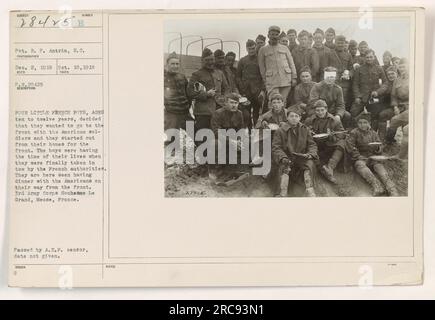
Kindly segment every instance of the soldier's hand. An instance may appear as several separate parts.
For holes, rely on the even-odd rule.
[[[216,89],[211,89],[207,91],[207,96],[214,97],[216,94]]]
[[[361,98],[356,98],[355,101],[356,104],[361,104]]]
[[[294,87],[297,85],[297,80],[296,79],[292,79],[291,82],[291,86]]]
[[[371,94],[372,97],[375,98],[379,95],[378,94],[376,91],[373,91]]]
[[[337,122],[341,121],[341,117],[339,115],[335,115],[334,118]]]

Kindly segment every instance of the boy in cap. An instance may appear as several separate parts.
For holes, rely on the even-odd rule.
[[[280,32],[280,28],[276,26],[270,26],[268,34],[269,40],[269,44],[261,48],[258,54],[259,67],[268,95],[276,92],[281,94],[286,102],[292,86],[295,86],[297,77],[296,70],[292,55],[287,47],[279,43],[278,42]]]
[[[298,35],[299,45],[292,51],[292,55],[298,76],[299,78],[302,67],[308,66],[311,70],[311,74],[316,78],[319,71],[319,57],[316,50],[311,47],[309,41],[309,34],[306,30],[302,30]]]
[[[382,163],[376,160],[369,158],[374,155],[378,155],[382,153],[382,146],[378,134],[370,127],[370,113],[366,112],[362,112],[357,118],[358,127],[352,130],[346,142],[347,142],[346,147],[354,162],[354,166],[359,175],[372,187],[374,196],[381,196],[385,191],[384,186],[379,181],[372,171],[376,172],[382,182],[385,186],[390,196],[399,196],[399,194],[394,183],[391,179]]]
[[[195,117],[195,131],[204,128],[211,128],[210,123],[212,115],[217,108],[221,107],[223,98],[224,95],[229,92],[229,87],[223,72],[215,68],[215,62],[213,53],[209,48],[204,48],[202,55],[202,68],[193,73],[188,83],[187,92],[190,98],[194,100],[194,104],[193,113]]]
[[[171,129],[182,129],[186,130],[186,121],[194,121],[190,115],[189,111],[191,103],[191,99],[188,97],[187,92],[188,81],[184,74],[179,73],[179,68],[180,62],[178,57],[174,52],[167,56],[166,64],[166,68],[164,71],[164,130]]]
[[[265,98],[265,89],[259,67],[256,47],[256,43],[252,40],[248,40],[246,44],[246,49],[248,53],[245,57],[241,58],[237,65],[236,78],[240,93],[250,101],[250,107],[244,107],[244,110],[250,111],[244,113],[244,117],[245,123],[249,129],[251,121],[255,124],[258,119],[261,107]],[[251,112],[252,113],[252,121],[251,119]]]
[[[345,137],[343,125],[334,116],[327,112],[327,106],[326,102],[322,100],[319,100],[314,104],[315,114],[306,119],[305,124],[307,126],[312,130],[313,134],[329,134],[329,136],[320,138],[315,138],[314,140],[317,144],[321,167],[320,171],[326,179],[333,183],[337,182],[334,176],[334,170],[342,159],[345,152]]]
[[[300,77],[299,75],[300,83],[295,87],[294,94],[294,102],[296,103],[289,107],[288,110],[294,110],[298,111],[301,115],[301,120],[304,121],[306,117],[311,115],[312,113],[310,108],[308,108],[308,105],[310,97],[310,93],[313,87],[316,83],[312,80],[311,71],[309,67],[306,66],[301,69]]]
[[[256,43],[257,48],[256,49],[258,54],[258,50],[259,51],[261,47],[265,46],[266,42],[266,37],[264,35],[260,34],[259,34],[256,39],[255,41]]]
[[[292,174],[292,178],[296,179],[299,176],[303,176],[303,179],[305,187],[306,195],[310,197],[315,197],[314,184],[315,165],[314,161],[318,159],[317,150],[317,146],[312,137],[308,127],[300,123],[300,114],[294,111],[289,111],[287,117],[287,123],[281,126],[274,134],[272,144],[272,157],[274,162],[278,167],[278,173],[276,183],[276,187],[281,186],[281,178],[290,170]],[[275,193],[279,190],[281,195],[287,195],[288,188],[276,188]]]
[[[334,44],[335,36],[335,30],[331,27],[327,29],[325,33],[325,46],[332,50],[335,50],[335,42]]]

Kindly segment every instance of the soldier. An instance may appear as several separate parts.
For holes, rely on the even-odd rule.
[[[302,68],[300,76],[300,83],[295,87],[294,94],[294,100],[295,104],[289,107],[288,110],[296,110],[301,116],[301,120],[304,121],[306,117],[312,114],[311,110],[308,106],[310,98],[310,93],[313,87],[316,83],[312,80],[310,68],[306,66],[306,67]]]
[[[364,180],[366,180],[372,188],[374,197],[382,195],[385,191],[382,185],[370,169],[371,168],[376,172],[391,196],[399,196],[399,194],[394,183],[389,176],[383,164],[370,158],[372,155],[378,155],[382,153],[382,146],[378,134],[370,127],[370,113],[363,113],[358,116],[357,121],[358,127],[352,130],[346,142],[346,147],[354,162],[354,166],[356,170]]]
[[[309,34],[306,30],[302,30],[298,35],[299,45],[291,53],[293,58],[298,76],[299,77],[301,69],[306,66],[309,67],[313,76],[316,77],[319,71],[319,58],[316,50],[310,47],[309,42]]]
[[[329,113],[332,114],[337,121],[341,121],[347,127],[350,122],[350,115],[345,109],[345,107],[342,88],[336,84],[337,69],[333,67],[327,67],[324,71],[324,80],[314,85],[310,93],[309,108],[314,110],[314,103],[318,101],[319,99],[324,100],[327,104]],[[308,111],[309,115],[313,113],[312,111]]]
[[[258,53],[261,47],[265,46],[266,42],[264,41],[266,41],[266,37],[264,35],[260,34],[259,34],[256,39],[255,41],[257,46],[256,51],[257,49],[257,53]]]
[[[310,197],[315,197],[314,185],[315,165],[314,160],[318,160],[317,146],[312,137],[308,127],[300,123],[300,116],[297,112],[289,111],[287,118],[288,122],[275,132],[272,143],[272,155],[274,163],[278,165],[277,185],[281,185],[280,192],[281,196],[286,196],[288,191],[288,184],[282,183],[286,177],[288,182],[288,174],[291,170],[293,178],[297,178],[300,173],[303,177],[306,193]],[[275,191],[277,194],[278,187]]]
[[[252,111],[253,124],[257,122],[259,115],[260,109],[265,98],[265,90],[258,62],[258,58],[256,48],[256,43],[252,40],[248,40],[246,43],[246,48],[248,55],[240,59],[237,66],[236,77],[239,89],[241,94],[247,97],[250,102],[249,115],[245,112],[244,117],[245,123],[248,127],[251,122],[251,109]]]
[[[193,73],[189,81],[187,92],[189,97],[195,100],[194,105],[193,113],[195,117],[195,130],[211,127],[211,117],[217,108],[222,107],[224,94],[228,92],[229,88],[225,77],[222,71],[215,69],[215,62],[213,53],[209,48],[204,48],[202,55],[202,68]]]
[[[289,40],[289,49],[291,53],[295,47],[296,48],[298,45],[297,41],[296,43],[297,34],[296,30],[292,29],[289,29],[287,32],[287,36]]]
[[[283,32],[285,31],[281,32],[279,39],[279,43],[287,47],[289,46],[289,40],[285,32]]]
[[[191,101],[187,94],[187,90],[188,82],[185,76],[179,72],[179,68],[180,62],[178,57],[175,53],[171,53],[167,58],[167,67],[164,71],[164,130],[171,129],[182,129],[186,130],[186,121],[193,121],[193,120],[189,112]]]
[[[354,69],[358,69],[356,68],[360,66],[359,65],[357,66],[354,65],[358,63],[357,53],[358,51],[358,45],[356,41],[354,40],[350,40],[349,42],[348,49],[349,53],[351,56],[352,65]]]
[[[323,70],[327,67],[332,65],[333,59],[332,53],[331,49],[330,49],[323,44],[324,38],[324,33],[321,29],[317,28],[314,33],[314,42],[313,47],[317,52],[319,59],[319,72],[315,75],[313,77],[314,81],[318,82],[322,80],[323,80]]]
[[[239,93],[237,86],[236,79],[235,75],[227,64],[226,61],[226,57],[224,51],[218,49],[214,52],[215,62],[215,68],[221,71],[224,75],[226,79],[226,81],[229,87],[229,91],[232,92]]]
[[[334,44],[335,37],[335,30],[331,27],[327,29],[325,33],[325,46],[332,50],[336,49],[335,48],[335,42]]]
[[[351,80],[353,76],[352,59],[350,53],[345,51],[345,44],[346,38],[342,35],[338,35],[335,39],[335,50],[332,51],[333,61],[331,65],[337,69],[337,84],[342,88],[343,92],[343,97],[346,108],[346,110],[350,109],[351,102],[350,98],[351,98],[350,92],[351,88]]]
[[[379,101],[376,101],[385,89],[386,79],[385,74],[381,66],[375,64],[375,55],[374,51],[370,49],[365,55],[365,61],[363,65],[361,65],[359,69],[355,71],[353,82],[353,94],[355,99],[350,111],[353,118],[356,118],[363,110],[368,103],[373,101],[370,106],[371,110],[376,110]]]
[[[229,151],[228,153],[230,147],[234,148],[240,151],[242,147],[240,140],[232,140],[231,137],[226,137],[226,142],[225,146],[218,144],[218,130],[222,129],[226,130],[230,129],[239,130],[245,128],[242,112],[238,108],[240,95],[236,93],[227,93],[224,97],[224,106],[214,112],[211,121],[211,128],[215,135],[215,143],[216,153],[215,151],[216,160],[215,165],[209,165],[209,178],[214,181],[222,177],[225,168],[232,169],[229,165],[228,159]],[[225,165],[218,164],[218,156],[220,152],[219,148],[226,148],[227,162]],[[233,176],[230,178],[238,178]]]
[[[327,112],[327,106],[326,102],[322,100],[318,100],[314,105],[315,110],[315,114],[306,119],[305,124],[311,129],[314,134],[329,134],[328,136],[319,138],[313,138],[317,145],[321,168],[320,171],[326,179],[333,183],[337,182],[333,172],[342,159],[345,152],[345,138],[344,129],[342,123],[331,114]]]
[[[401,59],[398,57],[393,57],[391,60],[392,65],[395,66],[398,71],[398,75],[400,75],[400,73],[398,69],[399,69],[399,64]]]
[[[391,94],[393,85],[398,76],[397,71],[395,67],[391,65],[386,71],[386,79],[387,77],[386,89],[382,97],[381,97],[384,108],[379,114],[378,133],[381,140],[383,141],[385,140],[387,125],[387,121],[391,119],[395,115],[393,106],[391,106]]]
[[[234,80],[236,76],[236,68],[234,67],[236,56],[236,55],[234,52],[230,51],[225,55],[225,64],[226,66],[233,75]]]
[[[390,122],[390,126],[387,130],[386,139],[386,144],[391,144],[395,142],[395,135],[398,128],[408,125],[409,121],[409,78],[407,60],[404,58],[400,60],[399,67],[400,76],[394,81],[391,93],[391,106],[393,107],[394,115]]]
[[[284,125],[287,121],[287,117],[284,105],[283,97],[278,93],[274,93],[270,98],[270,110],[259,117],[256,127],[258,129],[270,129],[270,124],[275,124],[279,126]]]
[[[258,54],[259,68],[269,97],[273,93],[280,93],[285,101],[286,101],[292,86],[296,85],[297,74],[292,55],[287,47],[278,43],[278,39],[280,32],[280,28],[276,26],[270,26],[268,34],[269,40],[269,44],[261,48]]]

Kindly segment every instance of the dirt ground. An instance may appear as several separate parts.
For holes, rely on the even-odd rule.
[[[165,197],[272,197],[273,193],[270,183],[262,177],[252,175],[250,166],[238,166],[237,170],[250,173],[247,178],[230,186],[222,186],[218,185],[209,179],[207,165],[165,164]],[[355,172],[341,173],[336,170],[335,174],[338,183],[335,185],[327,181],[319,174],[317,176],[315,189],[317,196],[324,197],[331,197],[335,196],[344,197],[363,197],[372,195],[371,187]],[[407,196],[408,174],[408,161],[404,161],[396,159],[391,159],[383,162],[390,176],[395,183],[400,195]],[[305,197],[304,188],[301,182],[294,181],[289,194],[290,197]],[[387,155],[394,154],[398,151],[396,147],[385,153]],[[399,135],[397,140],[401,141]]]

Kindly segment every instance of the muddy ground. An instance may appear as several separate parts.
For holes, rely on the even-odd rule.
[[[239,166],[238,170],[250,173],[247,178],[231,186],[221,186],[217,184],[209,179],[207,165],[165,164],[165,197],[272,197],[273,193],[271,187],[270,182],[259,176],[252,175],[250,166]],[[370,186],[354,171],[343,173],[336,171],[335,173],[338,183],[335,185],[327,181],[319,174],[317,177],[315,189],[317,196],[324,197],[338,196],[345,197],[356,197],[371,196],[372,192]],[[401,196],[407,196],[408,174],[408,161],[404,161],[396,159],[392,159],[383,162],[390,176],[395,183]],[[299,197],[305,197],[303,183],[295,181],[290,191],[290,196]],[[397,146],[384,154],[388,155],[398,153]],[[398,139],[400,142],[400,135]]]

